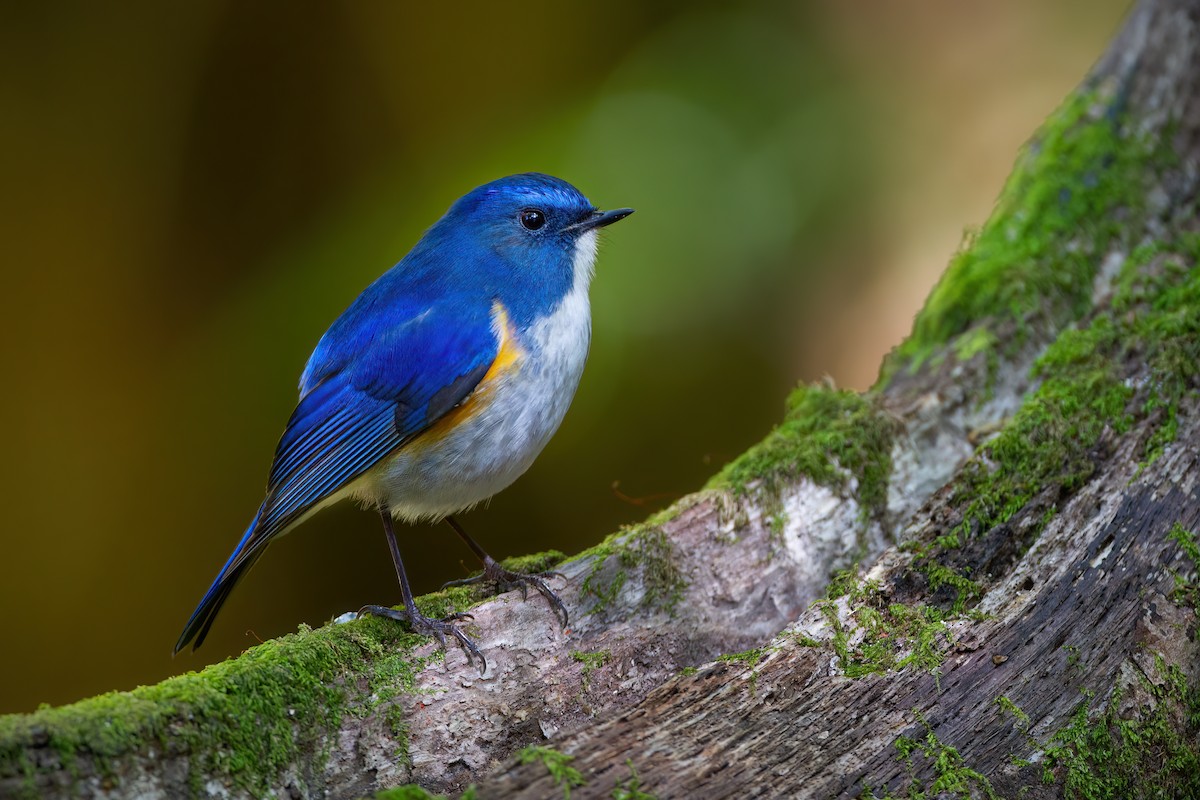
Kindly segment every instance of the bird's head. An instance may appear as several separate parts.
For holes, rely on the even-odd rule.
[[[634,213],[632,209],[600,211],[576,188],[561,179],[538,173],[526,173],[502,178],[479,187],[457,201],[437,226],[459,242],[461,248],[480,248],[502,266],[503,274],[493,276],[507,301],[520,305],[533,317],[548,310],[573,290],[586,292],[591,277],[598,229]]]

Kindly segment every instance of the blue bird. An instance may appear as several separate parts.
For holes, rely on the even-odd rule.
[[[485,565],[480,579],[502,586],[532,586],[544,596],[565,628],[568,611],[541,575],[525,575],[502,569],[451,517],[496,494],[526,471],[557,429],[576,391],[588,352],[591,328],[588,293],[596,252],[598,230],[633,213],[632,208],[599,212],[574,186],[548,175],[529,173],[503,178],[479,187],[459,199],[403,259],[368,287],[328,329],[312,354],[300,379],[300,399],[277,446],[264,502],[185,627],[173,651],[201,645],[230,592],[273,541],[328,505],[349,497],[379,511],[399,581],[404,610],[368,605],[360,612],[406,621],[417,631],[445,640],[451,634],[484,673],[487,661],[456,623],[463,615],[431,620],[416,609],[397,542],[393,521],[445,520]]]

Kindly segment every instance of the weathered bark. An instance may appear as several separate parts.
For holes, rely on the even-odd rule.
[[[1142,681],[1161,686],[1167,677],[1155,659],[1181,667],[1194,687],[1200,660],[1195,609],[1174,604],[1172,569],[1187,572],[1176,543],[1163,534],[1177,521],[1194,530],[1199,523],[1200,428],[1193,426],[1169,453],[1139,475],[1131,441],[1106,458],[1102,474],[1079,491],[1014,567],[995,577],[978,608],[990,617],[976,623],[964,618],[948,625],[939,644],[949,650],[938,674],[915,669],[848,679],[836,652],[801,644],[795,636],[778,637],[755,664],[718,662],[656,688],[633,709],[580,728],[554,742],[587,781],[571,796],[604,797],[630,774],[626,759],[635,764],[643,790],[661,797],[792,796],[859,797],[868,787],[904,796],[912,776],[893,746],[900,735],[925,742],[924,719],[943,747],[955,747],[968,768],[983,774],[1001,797],[1061,797],[1061,783],[1043,784],[1041,764],[1015,767],[1011,759],[1043,755],[1050,735],[1066,726],[1088,689],[1105,698],[1119,684],[1132,708],[1151,702]],[[480,784],[480,797],[550,797],[556,782],[541,764],[511,766]],[[880,581],[876,602],[894,602],[906,594],[896,578],[905,574],[909,558],[891,550],[870,575]],[[830,620],[818,610],[811,610],[789,632],[822,640],[830,635]],[[853,626],[845,598],[833,605],[840,625]],[[1029,717],[1022,721],[996,702],[1004,696]],[[915,776],[933,785],[934,769],[918,764]],[[931,503],[930,513],[948,512],[942,500]],[[1180,727],[1195,735],[1196,722]],[[1199,408],[1194,404],[1186,412],[1194,419]]]
[[[719,477],[711,488],[557,568],[574,625],[560,633],[540,598],[508,594],[471,608],[490,670],[481,678],[456,650],[444,658],[378,620],[331,626],[265,645],[221,667],[136,692],[0,721],[0,796],[241,796],[354,797],[409,781],[440,792],[478,784],[480,797],[553,797],[564,771],[513,754],[532,743],[569,755],[582,783],[571,795],[608,798],[618,786],[668,797],[748,795],[833,797],[906,792],[1060,796],[1086,778],[1130,767],[1119,757],[1087,752],[1079,737],[1142,726],[1148,761],[1135,766],[1162,789],[1185,784],[1196,759],[1200,704],[1195,568],[1180,547],[1198,526],[1200,298],[1195,234],[1196,166],[1200,161],[1200,0],[1144,0],[1076,96],[1031,144],[988,227],[950,269],[875,390],[862,398],[823,387],[801,391],[781,428]],[[871,567],[820,602],[832,573],[857,562]],[[1141,792],[1110,782],[1113,797]]]

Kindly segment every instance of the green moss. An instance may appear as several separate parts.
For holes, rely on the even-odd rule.
[[[738,653],[720,655],[717,660],[724,663],[737,664],[743,665],[752,669],[760,662],[766,651],[766,648],[757,648]]]
[[[856,568],[838,572],[827,589],[826,599],[817,602],[834,633],[830,643],[848,677],[857,677],[914,667],[937,675],[944,658],[944,646],[939,639],[945,639],[946,620],[960,616],[958,610],[949,614],[930,605],[919,604],[911,607],[896,603],[886,603],[877,581],[860,579]],[[850,644],[850,631],[841,624],[834,601],[843,597],[847,598],[851,616],[857,624],[862,635],[854,648]]]
[[[486,583],[474,583],[462,586],[451,586],[416,598],[416,603],[421,613],[433,618],[442,618],[452,614],[464,612],[490,599],[494,594],[491,586]],[[501,567],[517,573],[536,575],[550,571],[565,559],[565,555],[556,549],[523,556],[508,557],[499,562]]]
[[[851,603],[856,603],[872,597],[878,594],[879,588],[878,582],[874,580],[862,579],[859,574],[859,564],[854,566],[840,570],[835,573],[826,589],[825,597],[829,600],[835,600],[844,596],[848,597]]]
[[[464,612],[488,600],[494,595],[491,586],[485,583],[475,583],[462,586],[450,586],[415,599],[418,609],[424,614],[433,618],[442,618],[452,614]],[[501,567],[517,573],[536,575],[550,571],[564,560],[565,556],[561,551],[551,550],[523,556],[508,557],[499,562]]]
[[[410,651],[424,640],[385,620],[364,620],[283,637],[250,649],[239,657],[132,692],[115,692],[59,708],[44,708],[32,714],[0,716],[0,776],[31,775],[27,749],[36,741],[46,741],[69,771],[77,756],[88,755],[103,776],[118,759],[137,752],[186,753],[195,791],[202,778],[223,777],[230,785],[254,795],[266,794],[288,766],[300,761],[322,765],[345,714],[362,712],[379,701],[371,692],[391,696],[409,686],[424,662],[413,658]],[[366,675],[365,692],[357,680]]]
[[[993,344],[992,337],[1002,326],[1015,326],[1019,334],[1037,323],[1054,328],[1090,309],[1093,278],[1103,257],[1119,237],[1141,228],[1128,220],[1143,213],[1145,188],[1153,173],[1174,162],[1167,144],[1154,148],[1138,135],[1122,130],[1123,118],[1095,92],[1079,92],[1068,99],[1024,149],[990,219],[975,236],[968,237],[915,319],[913,332],[884,365],[882,383],[904,365],[913,370],[951,344],[960,357],[970,357]]]
[[[1200,278],[1195,264],[1200,256],[1200,234],[1186,234],[1174,243],[1160,243],[1140,249],[1132,260],[1135,269],[1131,269],[1113,303],[1114,311],[1130,333],[1137,335],[1137,343],[1145,343],[1145,352],[1139,354],[1149,366],[1149,380],[1145,386],[1140,415],[1157,422],[1143,449],[1143,464],[1152,463],[1177,436],[1179,402],[1196,391],[1200,378]]]
[[[800,386],[789,398],[784,421],[763,440],[727,466],[710,481],[709,488],[745,493],[749,484],[759,481],[768,495],[777,495],[779,483],[785,478],[803,475],[821,485],[842,488],[851,476],[857,481],[858,495],[864,516],[881,512],[886,506],[888,481],[891,473],[891,450],[897,423],[870,399],[853,392],[818,386]],[[767,514],[778,513],[778,509],[769,509]]]
[[[956,357],[961,361],[969,360],[981,352],[993,352],[999,340],[993,332],[986,328],[973,328],[954,340],[952,346]]]
[[[581,585],[580,597],[593,597],[595,601],[587,613],[602,615],[615,603],[628,579],[628,573],[624,565],[624,546],[618,547],[617,542],[624,544],[624,537],[620,534],[614,534],[603,543],[585,552],[592,558],[591,568]]]
[[[912,667],[938,675],[948,643],[944,641],[946,637],[946,621],[954,616],[934,607],[922,604],[911,607],[896,603],[886,603],[877,584],[872,581],[855,580],[847,573],[839,573],[828,593],[828,598],[813,604],[820,609],[833,632],[828,644],[839,659],[841,669],[847,677],[858,678]],[[853,631],[841,622],[835,600],[847,597],[851,616],[858,630]],[[820,644],[805,636],[800,646]],[[851,633],[857,633],[855,644],[851,644]]]
[[[756,692],[758,674],[756,667],[767,652],[767,648],[757,648],[738,653],[721,655],[717,658],[717,662],[743,666],[750,670],[749,679],[749,684],[752,692]]]
[[[568,764],[575,758],[549,747],[532,745],[522,749],[517,755],[519,763],[524,764],[539,762],[543,764],[553,779],[556,785],[563,788],[564,800],[569,800],[571,788],[581,786],[586,783],[579,771]]]
[[[623,557],[629,560],[628,566],[641,565],[644,593],[642,603],[643,607],[659,607],[672,614],[688,584],[677,564],[673,544],[660,527],[648,527],[633,537],[631,548],[627,548]]]
[[[431,618],[438,619],[468,611],[494,597],[494,587],[486,581],[459,586],[452,586],[415,598],[419,612]],[[500,561],[500,566],[513,572],[531,575],[536,575],[548,572],[564,561],[565,556],[561,551],[550,550],[529,555],[509,557]],[[477,630],[468,624],[465,629],[469,635],[477,635]],[[439,657],[444,657],[444,651],[439,651]]]
[[[593,671],[603,666],[611,661],[611,652],[607,650],[592,652],[587,652],[575,650],[570,653],[572,659],[582,664],[585,671]]]
[[[626,759],[626,764],[630,772],[628,777],[617,783],[610,795],[613,800],[657,800],[656,796],[640,790],[640,779],[631,759]]]
[[[1006,695],[1002,695],[996,699],[995,704],[1000,708],[1003,713],[1009,714],[1015,717],[1020,725],[1027,729],[1031,721],[1030,717],[1011,700]]]
[[[784,541],[784,534],[788,518],[786,512],[779,508],[767,516],[767,526],[771,543],[771,555],[774,555],[775,549],[783,545]]]
[[[416,784],[408,784],[382,790],[371,796],[371,800],[448,800],[448,795],[433,794]],[[477,800],[477,791],[474,784],[470,784],[457,800]]]
[[[687,587],[687,579],[679,568],[671,540],[658,525],[644,524],[624,529],[571,560],[592,559],[592,566],[581,587],[581,595],[593,597],[596,601],[588,611],[598,615],[608,609],[621,593],[632,571],[636,571],[641,580],[642,594],[640,606],[645,609],[660,609],[672,614]]]
[[[430,618],[439,619],[455,613],[465,612],[493,596],[489,586],[482,584],[469,584],[471,585],[449,587],[414,598],[419,611]]]
[[[1157,663],[1162,682],[1155,684],[1145,681],[1143,685],[1153,702],[1135,709],[1129,717],[1120,715],[1121,694],[1117,691],[1096,715],[1089,714],[1088,701],[1080,702],[1069,725],[1052,736],[1043,761],[1043,783],[1062,783],[1066,797],[1093,800],[1141,797],[1200,797],[1200,699],[1200,688],[1190,685],[1179,667],[1165,665],[1159,657]]]
[[[1041,382],[997,436],[986,443],[956,477],[950,503],[961,511],[961,522],[937,537],[931,546],[917,544],[914,569],[924,573],[933,589],[946,585],[956,590],[955,611],[980,592],[971,579],[941,562],[941,553],[1008,522],[1040,496],[1043,507],[1020,528],[1029,541],[1054,515],[1062,500],[1088,482],[1101,458],[1113,447],[1109,442],[1137,426],[1144,432],[1143,465],[1153,462],[1174,439],[1179,404],[1200,385],[1200,270],[1195,267],[1200,241],[1191,235],[1174,242],[1158,242],[1154,247],[1140,248],[1125,261],[1111,305],[1098,311],[1084,328],[1064,331],[1036,362],[1032,372]]]
[[[550,571],[567,559],[565,554],[557,550],[550,550],[523,556],[515,556],[504,559],[499,564],[510,571],[526,574],[537,574]]]
[[[1125,432],[1133,422],[1126,409],[1135,390],[1123,382],[1114,360],[1118,332],[1110,319],[1101,316],[1089,329],[1065,331],[1036,364],[1034,374],[1043,381],[999,435],[981,448],[978,457],[967,464],[956,481],[952,503],[965,505],[962,522],[953,534],[967,536],[986,531],[1010,518],[1038,494],[1055,485],[1065,492],[1075,491],[1093,474],[1096,458],[1094,449],[1105,431]]]
[[[1193,575],[1200,573],[1200,544],[1197,540],[1197,535],[1183,527],[1181,523],[1176,522],[1168,533],[1168,538],[1179,545],[1185,557],[1191,561],[1191,571]],[[1200,585],[1184,576],[1173,572],[1173,577],[1175,585],[1171,598],[1178,604],[1192,607],[1200,615]]]
[[[594,672],[610,662],[612,658],[611,651],[607,650],[591,652],[573,650],[570,655],[573,660],[582,664],[581,677],[584,692],[589,688],[591,676]]]
[[[644,520],[643,524],[650,526],[659,527],[676,518],[685,510],[694,505],[697,501],[696,496],[687,496],[667,507],[651,514]]]
[[[909,773],[910,779],[908,790],[908,798],[945,797],[985,797],[991,800],[998,800],[998,796],[985,776],[967,766],[956,748],[944,744],[937,737],[932,728],[921,713],[914,709],[913,714],[925,730],[925,736],[919,740],[902,736],[897,738],[895,745]],[[914,758],[918,753],[932,764],[934,779],[932,783],[927,784],[916,777],[917,769]]]
[[[929,560],[920,564],[920,568],[927,578],[931,592],[935,592],[944,587],[948,587],[954,590],[955,596],[951,606],[952,613],[957,614],[964,613],[966,603],[977,598],[982,595],[982,589],[977,583],[951,568],[935,560]]]
[[[409,754],[410,734],[408,721],[400,704],[391,704],[385,711],[384,720],[393,737],[397,743],[398,748],[394,755],[398,762],[411,766],[411,759]]]
[[[373,800],[445,800],[446,795],[435,795],[415,784],[406,784],[408,785],[394,787],[380,791],[373,796]]]
[[[916,739],[904,736],[897,737],[895,746],[908,773],[908,783],[903,794],[898,796],[889,791],[882,795],[877,795],[870,786],[865,786],[859,795],[860,800],[898,800],[902,797],[908,800],[931,800],[935,798],[987,798],[991,800],[999,800],[999,796],[983,774],[967,766],[956,748],[946,745],[940,741],[923,715],[914,708],[912,712],[925,731],[925,736]],[[919,755],[930,764],[933,774],[932,782],[917,778],[918,766],[915,759]]]

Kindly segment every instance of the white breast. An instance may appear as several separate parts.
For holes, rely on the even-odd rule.
[[[516,369],[499,377],[494,388],[489,388],[486,412],[473,415],[430,447],[412,446],[401,449],[392,460],[374,469],[352,487],[350,493],[374,504],[385,505],[398,517],[410,520],[437,519],[470,507],[505,488],[526,471],[556,431],[573,399],[587,357],[591,330],[588,293],[596,252],[596,231],[589,231],[579,238],[574,257],[572,287],[557,307],[519,338],[524,354]]]

